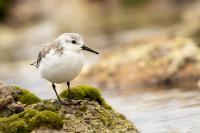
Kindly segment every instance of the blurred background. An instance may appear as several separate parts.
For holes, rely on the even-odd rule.
[[[200,129],[199,121],[200,115],[200,20],[200,0],[94,0],[0,0],[0,82],[8,84],[17,85],[30,90],[42,98],[56,98],[50,84],[46,80],[42,79],[36,69],[29,65],[36,60],[40,49],[43,45],[53,40],[63,32],[76,32],[82,35],[87,45],[101,53],[100,56],[86,53],[86,65],[80,75],[72,83],[72,87],[81,84],[86,84],[101,88],[104,96],[109,103],[118,111],[126,115],[129,120],[133,121],[142,133],[197,133]],[[65,88],[62,85],[57,88]]]

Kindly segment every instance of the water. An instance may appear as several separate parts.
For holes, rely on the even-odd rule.
[[[200,131],[200,91],[198,90],[183,91],[182,89],[175,89],[165,90],[161,89],[155,90],[151,90],[136,92],[135,94],[123,95],[118,94],[110,96],[105,95],[107,100],[117,111],[122,113],[130,120],[135,123],[136,127],[143,133],[199,133]]]

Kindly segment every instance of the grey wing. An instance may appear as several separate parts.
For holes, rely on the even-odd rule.
[[[37,61],[32,63],[33,64],[29,64],[35,66],[37,68],[38,68],[43,57],[45,57],[45,56],[49,51],[49,50],[48,46],[44,46],[40,51],[37,58]]]
[[[37,59],[36,65],[37,69],[40,65],[40,63],[42,60],[46,55],[46,54],[50,52],[51,48],[50,49],[51,44],[47,44],[49,45],[45,45],[40,51]]]
[[[44,46],[40,51],[36,62],[32,63],[31,65],[35,66],[37,69],[40,65],[40,63],[42,60],[46,55],[47,54],[52,50],[50,49],[56,49],[60,50],[57,48],[59,45],[60,44],[53,42],[51,43],[50,43]]]

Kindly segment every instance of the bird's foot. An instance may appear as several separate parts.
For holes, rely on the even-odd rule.
[[[70,96],[68,99],[68,102],[72,102],[72,100]]]
[[[65,101],[59,100],[60,104],[63,105],[70,105],[72,103],[69,101]]]
[[[61,100],[59,101],[61,105],[76,105],[80,104],[82,100],[71,100],[65,101]]]

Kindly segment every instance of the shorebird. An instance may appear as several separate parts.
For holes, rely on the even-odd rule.
[[[61,104],[65,104],[65,102],[60,99],[58,94],[56,90],[56,86],[55,84],[67,83],[68,91],[69,96],[68,97],[70,102],[71,100],[70,81],[72,81],[81,71],[83,67],[84,63],[84,57],[83,50],[84,50],[95,53],[95,54],[99,54],[99,53],[88,47],[84,45],[84,43],[83,39],[80,34],[74,33],[63,33],[57,38],[53,41],[43,46],[39,53],[37,60],[37,61],[31,64],[32,65],[36,66],[40,73],[41,77],[47,80],[52,83],[52,87],[57,97]]]

